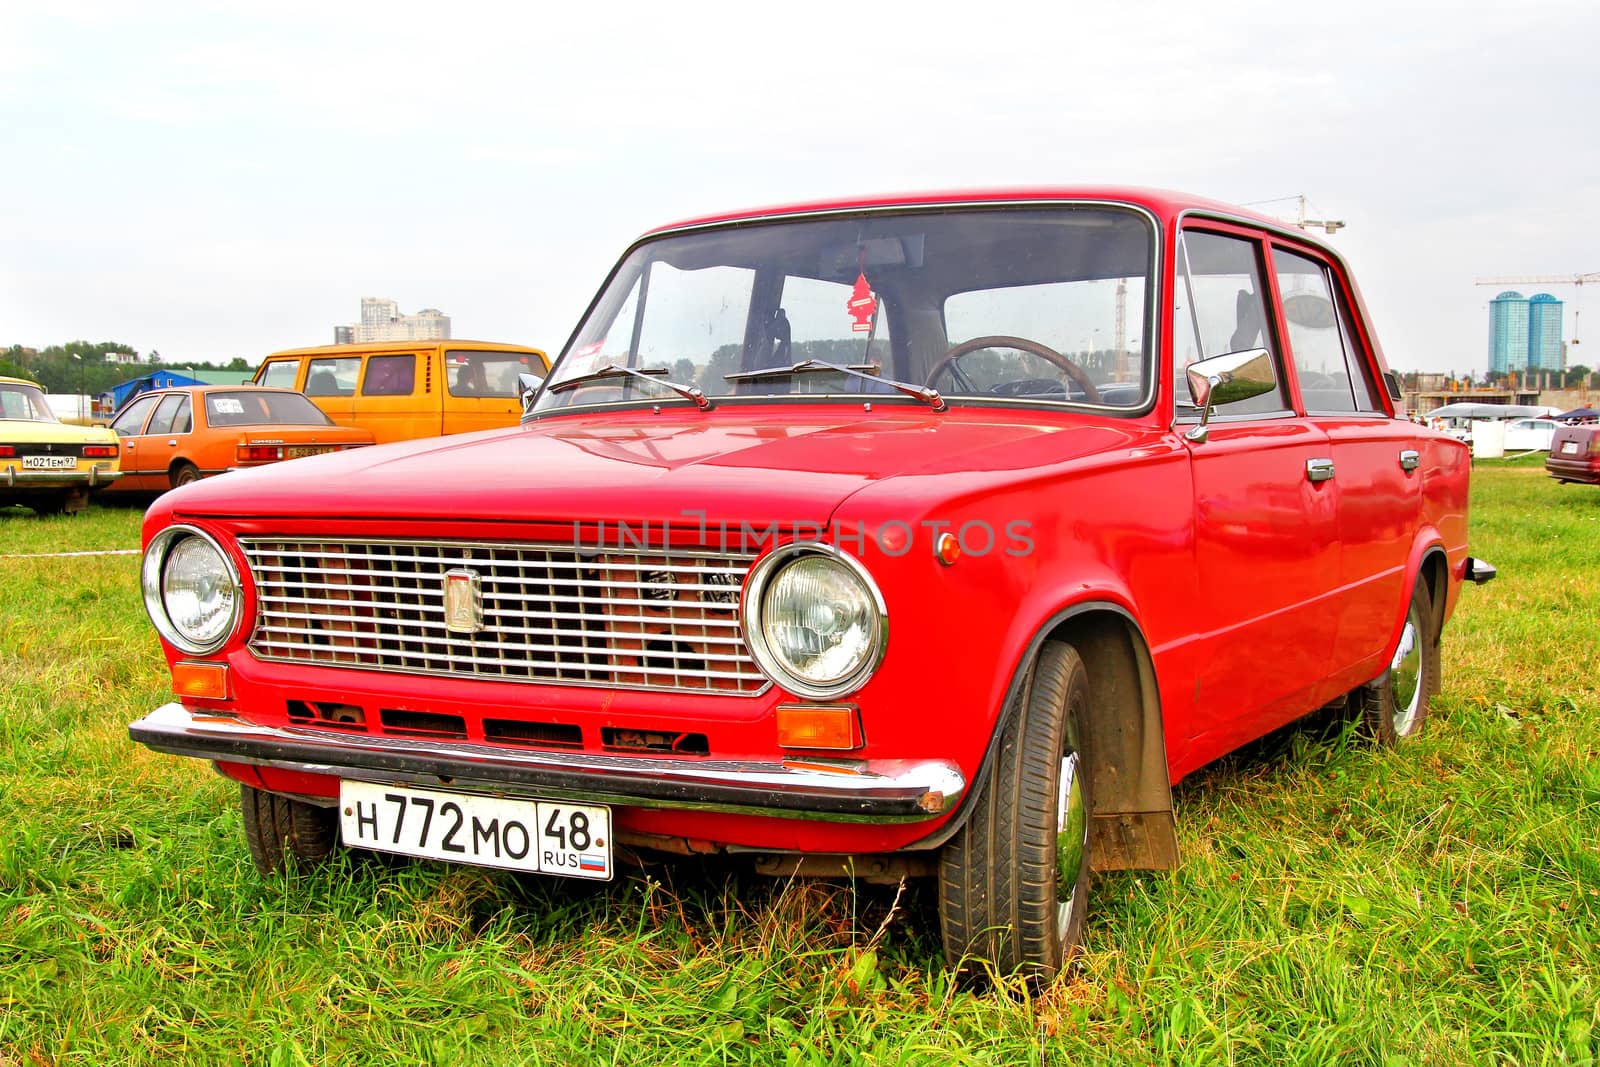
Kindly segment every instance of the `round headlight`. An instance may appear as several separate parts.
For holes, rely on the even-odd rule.
[[[193,654],[205,654],[219,649],[233,630],[239,613],[240,588],[237,574],[222,550],[210,537],[190,527],[171,527],[157,535],[145,553],[140,581],[147,611],[160,634],[183,651]]]
[[[778,684],[800,696],[825,700],[851,691],[865,683],[882,658],[887,638],[886,608],[878,591],[861,564],[830,546],[814,543],[782,546],[757,565],[746,587],[744,619],[747,639],[759,666]]]

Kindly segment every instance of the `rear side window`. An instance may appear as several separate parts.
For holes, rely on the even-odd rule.
[[[413,391],[416,357],[411,354],[369,357],[362,386],[362,394],[366,396],[381,396],[410,395]]]
[[[187,395],[170,394],[163,397],[151,421],[147,431],[151,436],[176,432],[174,426],[180,408],[186,407]]]
[[[1265,289],[1255,242],[1238,237],[1206,232],[1186,231],[1179,242],[1173,328],[1175,393],[1179,416],[1197,413],[1192,405],[1185,372],[1189,363],[1225,353],[1263,348],[1273,354],[1275,366],[1282,367],[1266,313]],[[1280,372],[1273,392],[1215,408],[1218,415],[1253,414],[1286,411],[1289,407]]]
[[[260,384],[268,386],[283,388],[293,388],[299,365],[299,360],[280,360],[267,363],[260,379]]]
[[[356,382],[360,373],[361,357],[331,357],[314,359],[309,362],[304,393],[308,396],[354,396]]]
[[[1382,410],[1370,383],[1342,301],[1338,299],[1327,267],[1305,256],[1279,248],[1272,253],[1289,341],[1305,408],[1309,412],[1373,412]]]

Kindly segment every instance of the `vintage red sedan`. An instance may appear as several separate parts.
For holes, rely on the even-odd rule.
[[[651,232],[626,251],[516,428],[360,450],[207,482],[156,503],[145,520],[144,599],[170,660],[177,697],[130,728],[151,749],[208,759],[241,784],[246,841],[262,872],[319,861],[343,845],[597,880],[639,851],[743,853],[762,871],[936,878],[947,959],[1050,976],[1070,958],[1082,935],[1090,870],[1176,864],[1171,785],[1212,759],[1314,710],[1337,703],[1388,744],[1421,731],[1440,680],[1440,637],[1464,581],[1494,574],[1467,553],[1467,448],[1406,419],[1351,274],[1336,252],[1286,224],[1190,196],[1128,189],[1048,189],[869,198],[704,218]]]

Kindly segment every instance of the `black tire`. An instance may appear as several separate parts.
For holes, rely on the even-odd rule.
[[[1075,648],[1052,641],[1042,647],[1030,683],[1005,728],[990,776],[972,800],[967,821],[940,853],[939,908],[946,961],[977,978],[988,964],[1001,974],[1021,973],[1045,982],[1072,961],[1081,941],[1089,891],[1089,764],[1083,743],[1090,693],[1086,669]]]
[[[58,495],[31,498],[24,503],[39,517],[48,517],[75,513],[68,510],[70,494],[64,492]]]
[[[1381,678],[1357,691],[1355,699],[1360,711],[1362,732],[1380,746],[1389,747],[1423,732],[1432,700],[1440,688],[1441,664],[1440,633],[1435,625],[1431,597],[1426,582],[1419,576],[1413,591],[1401,635],[1389,667]]]
[[[192,464],[185,461],[181,461],[169,471],[169,481],[172,489],[201,480],[201,475],[198,469]]]
[[[339,843],[335,809],[320,807],[241,784],[241,804],[246,841],[256,868],[263,875],[274,875],[290,869],[307,870],[326,862],[335,852]]]

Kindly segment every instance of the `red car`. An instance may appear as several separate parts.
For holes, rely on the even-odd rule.
[[[1554,432],[1545,466],[1547,473],[1562,483],[1575,482],[1600,485],[1600,425],[1589,423],[1559,426]]]
[[[1047,189],[872,198],[697,219],[646,234],[613,269],[518,428],[368,449],[320,460],[318,470],[266,469],[203,484],[151,508],[145,525],[144,598],[171,663],[178,698],[131,726],[132,738],[157,750],[208,759],[241,784],[246,839],[262,872],[319,861],[343,845],[579,878],[611,878],[616,863],[637,851],[743,853],[763,872],[936,878],[947,958],[1049,976],[1069,959],[1083,931],[1089,870],[1176,864],[1171,785],[1211,760],[1309,712],[1339,702],[1386,743],[1421,731],[1440,678],[1440,637],[1464,581],[1494,574],[1467,551],[1467,448],[1406,419],[1348,268],[1334,251],[1281,222],[1185,195],[1124,189]]]

